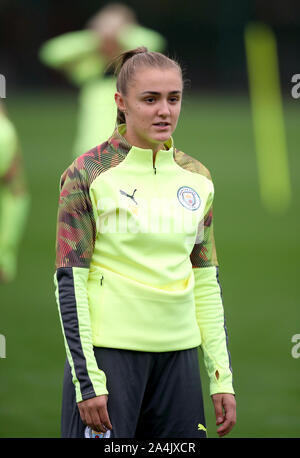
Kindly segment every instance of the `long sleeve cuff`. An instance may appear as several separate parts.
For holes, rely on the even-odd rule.
[[[210,381],[210,394],[223,393],[234,393],[232,378],[232,373],[230,355],[228,348],[228,339],[221,294],[221,291],[217,276],[218,271],[216,266],[201,268],[194,268],[195,284],[194,293],[195,297],[196,317],[201,336],[201,347],[203,351],[204,358],[204,362]]]
[[[86,286],[88,277],[89,269],[85,268],[69,267],[59,267],[56,272],[54,278],[56,289],[56,296],[67,355],[71,368],[76,394],[76,403],[100,395],[108,394],[106,386],[106,375],[98,366],[94,355],[88,301],[87,290]]]

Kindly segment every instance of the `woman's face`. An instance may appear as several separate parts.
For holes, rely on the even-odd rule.
[[[121,111],[125,111],[125,115],[127,128],[125,138],[133,145],[143,148],[150,148],[156,151],[163,147],[163,143],[169,139],[176,127],[181,108],[182,88],[182,78],[177,68],[163,69],[143,67],[137,71],[133,81],[128,84],[126,97],[119,93],[115,93],[115,99],[118,106]]]

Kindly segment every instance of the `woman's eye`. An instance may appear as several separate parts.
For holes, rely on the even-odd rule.
[[[153,103],[155,100],[155,98],[153,97],[149,97],[144,100],[150,103]]]
[[[177,97],[173,97],[169,99],[171,103],[175,103],[175,102],[179,101],[179,98]]]

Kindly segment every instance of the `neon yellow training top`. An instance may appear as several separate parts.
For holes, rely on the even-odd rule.
[[[121,125],[109,140],[76,159],[61,177],[57,235],[57,250],[55,279],[57,300],[68,358],[72,369],[77,401],[107,393],[105,373],[97,366],[92,346],[158,352],[181,350],[201,346],[204,353],[204,360],[210,379],[210,393],[226,392],[233,393],[232,378],[221,294],[217,276],[218,268],[213,234],[212,207],[214,188],[209,172],[199,161],[174,148],[172,137],[165,144],[165,150],[158,151],[153,165],[153,151],[129,145],[123,136],[127,125]]]

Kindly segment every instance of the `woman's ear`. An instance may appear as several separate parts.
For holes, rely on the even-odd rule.
[[[125,104],[124,99],[120,92],[116,92],[115,95],[115,100],[116,104],[120,111],[124,112],[126,111],[126,107]]]

